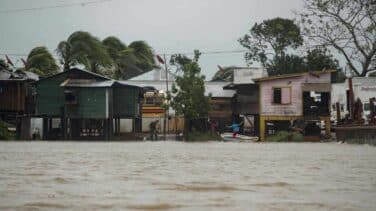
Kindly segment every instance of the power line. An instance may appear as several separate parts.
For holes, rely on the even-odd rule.
[[[199,50],[200,54],[205,55],[222,54],[228,54],[243,53],[248,52],[245,50],[222,50],[218,51],[200,51]],[[187,55],[194,55],[194,53],[192,52],[177,52],[175,53],[158,53],[156,54],[163,55],[167,55],[169,56],[178,54]]]
[[[0,14],[3,13],[13,13],[31,11],[40,10],[51,9],[68,7],[81,6],[86,6],[86,5],[102,3],[111,1],[113,0],[97,0],[95,1],[84,1],[75,3],[65,4],[55,5],[49,6],[45,6],[29,8],[16,9],[0,10]]]
[[[224,54],[229,54],[244,53],[248,51],[246,50],[220,50],[216,51],[205,51],[199,52],[203,55],[207,55]],[[159,52],[155,54],[162,55],[164,55],[169,56],[178,54],[187,55],[194,55],[194,53],[192,52],[180,52],[176,51],[176,53],[165,53]],[[0,55],[5,55],[17,57],[21,57],[28,56],[28,54],[18,53],[8,53],[0,52]]]

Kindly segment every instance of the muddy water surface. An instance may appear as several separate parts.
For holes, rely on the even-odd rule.
[[[0,142],[0,210],[167,210],[301,210],[376,210],[376,147],[328,143],[289,144],[285,143],[256,144],[238,143],[216,143],[142,142],[138,143],[104,142]]]

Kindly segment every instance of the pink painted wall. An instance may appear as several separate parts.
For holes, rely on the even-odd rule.
[[[261,108],[260,114],[263,115],[292,116],[300,116],[303,114],[302,107],[302,95],[303,93],[302,88],[302,84],[307,83],[330,83],[330,73],[326,73],[328,74],[323,74],[318,78],[314,76],[307,74],[299,77],[280,79],[260,82],[260,110]],[[273,89],[278,87],[291,87],[291,103],[287,105],[273,104]],[[287,92],[287,89],[282,89],[282,102],[289,102],[290,100],[289,96],[284,95],[285,92]]]

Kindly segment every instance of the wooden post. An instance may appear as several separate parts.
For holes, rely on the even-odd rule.
[[[348,104],[350,108],[349,109],[350,114],[350,118],[353,122],[354,120],[354,96],[353,89],[352,78],[350,78],[348,79],[349,93],[349,97],[348,102],[349,100]]]
[[[259,131],[260,141],[265,141],[265,131],[266,133],[265,129],[266,131],[265,125],[266,127],[265,117],[261,116],[260,115],[259,127]]]
[[[371,98],[369,99],[370,103],[370,121],[369,119],[370,124],[375,125],[376,123],[376,108],[375,104],[376,102],[376,98]]]
[[[48,138],[48,118],[43,118],[43,122],[42,133],[42,139],[45,140]]]
[[[336,112],[337,124],[338,126],[341,122],[341,118],[340,103],[338,102],[336,102],[335,106],[336,104]]]
[[[167,95],[169,91],[168,82],[168,74],[167,63],[166,56],[164,53],[164,61],[165,67],[166,83],[166,95]],[[168,116],[168,109],[165,109],[164,122],[164,140],[166,140],[166,120]],[[168,122],[167,123],[168,125]]]

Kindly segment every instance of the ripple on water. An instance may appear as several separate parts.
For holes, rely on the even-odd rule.
[[[250,191],[252,190],[243,189],[231,186],[225,185],[189,185],[177,184],[169,185],[169,187],[161,188],[160,187],[161,190],[180,191],[184,192],[188,191],[195,192],[225,192],[244,191]]]
[[[30,202],[32,203],[28,203],[24,204],[24,207],[42,208],[49,208],[51,209],[56,208],[63,209],[68,208],[68,206],[61,204],[55,203],[39,202]]]
[[[293,185],[285,182],[273,182],[271,183],[259,183],[251,184],[252,186],[265,187],[286,187],[291,186]]]
[[[52,180],[55,180],[53,181],[59,184],[67,184],[71,182],[66,178],[60,177],[56,177]]]
[[[183,206],[181,205],[172,204],[166,203],[158,203],[156,204],[146,204],[132,205],[128,205],[127,208],[129,209],[146,210],[164,210],[180,208]]]

